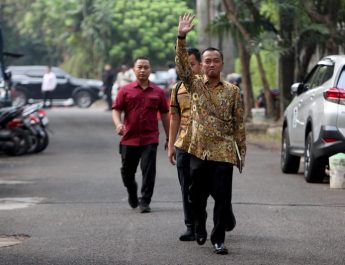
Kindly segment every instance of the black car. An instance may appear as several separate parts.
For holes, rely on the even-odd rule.
[[[57,86],[53,92],[53,100],[64,100],[73,99],[74,104],[82,108],[87,108],[96,100],[100,99],[103,95],[102,88],[102,81],[98,80],[76,78],[70,75],[58,67],[52,67],[52,71],[55,73],[57,80]],[[11,73],[13,85],[15,88],[15,98],[13,104],[16,105],[23,105],[31,101],[39,100],[43,99],[43,95],[41,91],[41,88],[43,77],[47,70],[47,66],[41,66],[34,65],[30,66],[11,66],[6,70]]]

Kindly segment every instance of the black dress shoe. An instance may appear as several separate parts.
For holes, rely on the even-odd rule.
[[[151,212],[151,209],[148,204],[147,204],[140,202],[139,206],[141,214],[142,213],[147,213]]]
[[[205,244],[205,243],[207,239],[207,233],[203,234],[197,233],[195,234],[196,240],[198,245],[202,245]]]
[[[214,247],[214,252],[217,254],[224,255],[228,254],[228,250],[225,246],[224,243],[216,243],[212,246]]]
[[[138,207],[138,199],[137,194],[134,193],[130,193],[128,196],[128,202],[129,204],[133,209]]]
[[[180,241],[195,241],[195,238],[194,229],[190,228],[187,228],[186,232],[182,234],[179,238]]]

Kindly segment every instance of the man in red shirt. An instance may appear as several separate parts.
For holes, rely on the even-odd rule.
[[[149,81],[149,76],[151,72],[150,60],[146,57],[139,57],[134,62],[134,70],[137,80],[122,87],[119,91],[112,107],[113,110],[112,115],[117,134],[122,136],[120,143],[120,152],[122,160],[121,174],[124,185],[127,189],[128,193],[128,202],[132,208],[136,208],[139,203],[140,211],[143,213],[152,211],[149,206],[153,193],[156,174],[156,164],[157,148],[159,140],[159,134],[157,114],[159,110],[165,133],[168,142],[169,122],[169,118],[168,114],[169,110],[165,95],[163,90],[155,84]],[[139,202],[137,195],[137,184],[135,180],[135,175],[139,160],[143,178],[141,190],[141,197]],[[124,122],[121,117],[122,111],[124,114]]]

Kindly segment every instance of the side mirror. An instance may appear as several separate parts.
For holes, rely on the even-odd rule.
[[[304,90],[304,84],[302,83],[294,83],[291,87],[291,94],[293,95],[297,95],[301,94]]]

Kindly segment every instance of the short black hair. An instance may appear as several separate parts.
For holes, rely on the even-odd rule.
[[[188,50],[187,51],[189,56],[192,55],[194,55],[197,61],[200,62],[201,62],[201,55],[200,51],[196,48],[188,48]]]
[[[222,61],[224,61],[223,57],[223,53],[218,49],[213,47],[208,47],[210,48],[206,48],[206,49],[202,51],[202,56],[205,52],[210,51],[217,51],[220,55]]]
[[[150,62],[150,59],[146,56],[139,56],[135,58],[133,62],[133,65],[135,65],[135,63],[139,60],[146,60]]]

